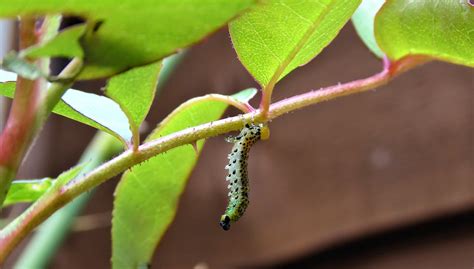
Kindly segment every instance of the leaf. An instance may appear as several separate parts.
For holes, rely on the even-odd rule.
[[[353,15],[352,17],[352,21],[356,30],[356,31],[367,47],[379,58],[383,58],[384,54],[378,45],[375,39],[374,30],[374,22],[375,16],[386,0],[363,0],[361,4]]]
[[[239,102],[246,104],[247,103],[258,93],[258,90],[254,88],[249,88],[244,90],[243,90],[235,94],[230,96],[232,98]]]
[[[128,71],[113,77],[108,81],[105,93],[116,102],[118,103],[120,107],[127,117],[130,125],[131,131],[135,139],[133,139],[138,147],[139,137],[139,128],[146,116],[152,104],[157,86],[158,78],[162,65],[160,61],[146,66],[134,68]]]
[[[54,38],[50,40],[43,44],[39,44],[28,48],[22,51],[20,54],[23,57],[37,58],[42,57],[66,57],[70,58],[77,57],[83,58],[83,50],[80,44],[80,38],[85,34],[86,30],[86,25],[77,25],[79,26],[74,26],[62,31]]]
[[[3,207],[19,203],[34,202],[42,195],[52,186],[53,182],[52,178],[43,178],[45,179],[33,180],[17,180],[13,181],[9,190],[7,196],[3,205]]]
[[[119,139],[126,147],[131,142],[132,136],[126,115],[124,114],[119,105],[112,100],[106,97],[71,89],[69,89],[54,108],[52,112],[88,125],[108,133]],[[0,70],[0,81],[12,81],[8,82],[0,83],[0,96],[5,96],[9,98],[13,98],[15,89],[16,74]]]
[[[62,173],[54,180],[54,184],[52,186],[48,191],[48,192],[52,191],[56,191],[63,186],[78,176],[83,169],[88,163],[89,162],[83,162],[85,163],[77,164],[77,165]]]
[[[9,98],[13,98],[15,91],[16,82],[7,82],[3,83],[0,83],[0,96],[3,96]],[[0,72],[2,72],[1,70]]]
[[[133,167],[124,174],[116,190],[115,196],[112,225],[112,260],[113,268],[139,268],[149,263],[152,257],[155,248],[175,216],[179,199],[183,191],[189,176],[196,162],[203,145],[205,141],[201,140],[197,142],[197,152],[192,145],[187,145],[176,148],[152,158],[141,164]],[[180,106],[158,125],[157,129],[149,136],[148,140],[155,139],[183,129],[219,119],[228,105],[214,100],[207,95],[189,100]]]
[[[160,90],[164,84],[184,57],[185,57],[187,50],[183,50],[179,52],[163,59],[162,64],[162,69],[160,72],[159,77],[158,90]]]
[[[359,4],[360,0],[341,1],[335,0],[269,0],[230,23],[230,32],[235,49],[241,61],[248,70],[262,86],[274,84],[297,67],[305,64],[321,52],[336,36],[340,30],[349,19]]]
[[[40,28],[39,31],[43,31],[42,34],[41,38],[42,42],[47,42],[58,35],[58,31],[59,31],[62,19],[62,16],[59,14],[52,14],[44,17]]]
[[[36,201],[37,204],[41,200],[48,199],[51,194],[55,192],[59,191],[62,186],[77,177],[81,171],[87,163],[83,163],[78,165],[77,165],[66,171],[60,174],[56,179],[52,181],[53,183]],[[35,210],[35,204],[30,206],[27,210],[23,211],[21,215],[17,217],[10,223],[7,226],[0,230],[0,238],[4,238],[17,228],[18,225],[30,214],[32,210]]]
[[[110,76],[133,67],[155,62],[175,52],[179,49],[193,44],[200,40],[223,25],[228,21],[254,4],[255,0],[172,0],[150,1],[122,0],[118,2],[114,0],[88,1],[78,0],[44,0],[40,1],[22,0],[0,2],[0,17],[12,17],[35,14],[56,13],[72,14],[86,18],[90,22],[102,23],[101,27],[93,34],[84,39],[83,45],[87,59],[86,66],[80,76],[81,79],[89,79]]]
[[[12,71],[22,77],[30,80],[34,80],[42,77],[46,78],[49,74],[44,74],[38,66],[34,64],[29,62],[22,58],[14,52],[9,52],[3,59],[2,68],[8,71]]]
[[[69,89],[62,97],[61,101],[56,106],[53,110],[53,112],[89,125],[98,129],[105,131],[121,140],[126,146],[132,141],[132,135],[127,117],[118,104],[112,100],[106,97],[90,93],[88,93],[72,89]]]
[[[381,48],[391,60],[397,60],[410,55],[420,55],[427,56],[444,61],[474,67],[474,7],[469,4],[467,0],[423,1],[399,0],[396,1],[388,0],[378,13],[375,20],[375,34],[377,42]]]

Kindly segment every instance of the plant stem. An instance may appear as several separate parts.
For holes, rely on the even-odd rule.
[[[49,262],[54,255],[69,231],[77,214],[83,209],[93,192],[88,192],[83,194],[50,217],[47,221],[43,223],[28,245],[23,252],[14,268],[22,269],[25,268],[46,268]],[[80,173],[85,173],[89,172],[98,166],[112,156],[118,153],[122,148],[120,143],[113,137],[106,133],[98,132],[87,148],[80,160],[79,163],[88,163]]]
[[[0,206],[2,205],[10,186],[11,182],[16,175],[18,169],[34,137],[33,126],[36,126],[36,113],[39,109],[42,90],[46,85],[44,81],[40,79],[33,81],[18,77],[14,99],[6,125],[0,137]],[[35,32],[36,20],[30,17],[23,17],[20,22],[20,50],[35,44],[37,40]],[[35,63],[40,64],[37,60]]]
[[[209,94],[208,97],[214,100],[223,102],[236,108],[245,113],[249,113],[250,112],[255,111],[255,110],[252,106],[247,103],[240,102],[229,96],[218,94]]]
[[[27,268],[46,268],[69,231],[73,222],[92,196],[94,191],[83,194],[50,217],[41,225],[38,231],[29,242],[27,246],[18,260],[14,268],[20,269]],[[121,148],[121,144],[113,137],[105,133],[98,131],[81,158],[80,163],[90,161],[82,171],[84,173],[88,172],[95,168],[112,156],[118,153]],[[160,73],[158,85],[157,94],[159,93],[176,67],[184,57],[185,51],[164,60],[162,69]]]
[[[12,181],[16,175],[17,171],[23,160],[34,139],[41,129],[53,108],[60,99],[63,93],[70,87],[72,83],[53,83],[46,93],[44,90],[47,86],[45,79],[28,80],[18,75],[15,94],[12,106],[5,128],[0,136],[0,206],[2,205]],[[20,49],[24,49],[36,44],[38,42],[50,37],[58,29],[53,25],[49,25],[50,20],[48,18],[38,32],[36,29],[36,19],[33,17],[25,17],[20,19]],[[66,69],[61,72],[60,76],[71,77],[78,74],[82,66],[81,60],[73,59]],[[33,62],[46,73],[48,73],[48,66],[46,63],[50,60],[37,60]]]
[[[44,122],[53,109],[60,100],[63,94],[71,87],[73,83],[73,79],[69,80],[71,81],[65,82],[58,82],[52,83],[48,89],[44,99],[42,103],[42,115],[40,115]],[[78,75],[82,67],[82,59],[78,58],[73,58],[69,64],[63,69],[59,76],[60,77],[71,78]]]
[[[44,87],[47,85],[43,79],[38,79],[34,81],[24,79],[19,76],[17,82],[17,86],[11,111],[5,128],[0,138],[0,206],[2,205],[12,180],[13,180],[22,161],[35,136],[38,134],[52,110],[66,90],[70,88],[73,82],[61,82],[53,83],[44,94]],[[71,77],[78,74],[82,67],[82,61],[75,57],[60,74],[61,77]]]
[[[0,232],[0,263],[4,262],[5,258],[20,241],[37,226],[57,210],[76,197],[131,167],[144,161],[156,155],[186,144],[191,144],[196,141],[240,129],[248,122],[261,121],[263,117],[261,109],[256,111],[189,128],[160,138],[141,145],[137,151],[128,150],[106,163],[98,167],[89,173],[71,181],[48,199],[41,199],[20,216],[18,221],[10,224]],[[386,67],[382,72],[370,77],[295,96],[278,102],[270,106],[268,120],[274,119],[284,114],[313,104],[347,95],[370,90],[385,84],[399,74],[425,62],[425,59],[409,57]]]

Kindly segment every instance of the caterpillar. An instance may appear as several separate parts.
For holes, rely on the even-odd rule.
[[[250,148],[259,140],[266,137],[267,131],[268,128],[262,125],[246,124],[238,136],[227,139],[228,142],[234,143],[231,152],[228,156],[229,162],[225,169],[229,170],[226,179],[229,183],[228,187],[229,191],[228,195],[229,197],[228,205],[220,220],[220,226],[226,231],[230,229],[230,224],[242,217],[249,203],[249,198],[248,194],[249,190],[249,182],[247,170],[247,164]]]

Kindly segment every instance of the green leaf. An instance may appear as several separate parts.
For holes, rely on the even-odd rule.
[[[204,142],[202,139],[196,143],[196,149],[191,145],[187,145],[176,148],[152,158],[141,164],[133,167],[124,174],[116,190],[115,196],[112,225],[112,260],[113,268],[140,268],[150,262],[155,248],[174,218],[179,200],[189,176],[195,165]],[[155,139],[183,129],[219,119],[228,105],[214,100],[209,95],[189,100],[180,106],[167,117],[148,138],[148,140]]]
[[[250,88],[243,90],[231,96],[229,96],[239,102],[244,103],[248,103],[258,92],[258,90],[254,88]]]
[[[59,14],[52,14],[44,17],[43,20],[40,30],[40,31],[44,31],[41,38],[43,42],[47,42],[58,35],[58,31],[59,31],[62,19],[62,16]]]
[[[119,139],[126,147],[130,144],[132,139],[132,135],[127,118],[123,111],[121,110],[119,105],[112,100],[106,97],[71,89],[69,89],[54,108],[52,112],[93,127],[108,133]],[[0,96],[4,96],[9,98],[13,98],[15,90],[15,82],[0,83]],[[10,75],[11,73],[0,70],[0,81],[16,79],[16,76]]]
[[[22,77],[30,80],[34,80],[43,77],[47,77],[49,74],[44,74],[38,66],[34,64],[29,62],[22,58],[14,52],[10,52],[3,58],[2,67],[4,69],[16,73]]]
[[[0,83],[0,96],[3,96],[9,98],[13,98],[15,91],[16,82],[10,81],[12,82],[8,82]]]
[[[187,50],[183,50],[179,52],[163,59],[162,64],[162,70],[160,71],[158,83],[158,91],[163,86],[175,69],[186,55]]]
[[[305,64],[321,52],[336,36],[340,30],[349,19],[359,4],[360,0],[341,1],[335,0],[268,0],[262,5],[247,13],[230,23],[230,31],[233,43],[239,57],[246,68],[262,86],[274,84],[297,67]]]
[[[375,36],[380,47],[387,55],[392,60],[398,60],[404,57],[412,55],[420,55],[427,56],[444,61],[474,67],[474,7],[470,5],[468,0],[422,1],[401,0],[393,1],[388,0],[378,13],[375,20]]]
[[[36,200],[36,203],[41,200],[49,198],[52,193],[59,191],[61,187],[78,176],[81,171],[87,163],[82,163],[62,173],[58,176],[56,180],[53,180],[53,184]],[[31,211],[35,209],[35,205],[32,205],[19,216],[15,218],[15,219],[4,228],[0,232],[0,238],[3,238],[17,228],[17,227],[21,222],[26,217],[31,213]]]
[[[132,141],[132,135],[127,117],[118,104],[112,100],[104,96],[84,92],[72,89],[69,89],[62,97],[61,101],[57,104],[53,110],[53,112],[91,126],[104,131],[118,138],[127,146]]]
[[[352,21],[355,27],[356,31],[367,47],[379,58],[383,58],[384,54],[378,45],[375,39],[374,30],[374,20],[377,13],[382,6],[386,0],[363,0],[361,4],[353,15],[352,17]]]
[[[33,180],[17,180],[13,181],[11,186],[9,190],[3,206],[7,206],[18,203],[34,202],[42,195],[52,186],[53,182],[52,178],[43,178],[45,179]]]
[[[39,44],[28,48],[19,54],[23,57],[37,58],[42,57],[67,57],[71,58],[76,57],[83,57],[83,50],[80,44],[80,39],[85,33],[86,25],[77,25],[79,26],[74,26],[62,31],[54,38],[50,40],[43,44]]]
[[[54,184],[52,186],[48,191],[49,192],[56,191],[63,186],[78,176],[82,170],[88,163],[89,162],[86,162],[79,164],[62,173],[54,180]]]
[[[88,1],[78,0],[44,0],[40,1],[22,0],[0,2],[0,17],[13,17],[25,15],[52,13],[72,14],[86,18],[91,22],[102,22],[98,30],[83,40],[83,45],[87,59],[85,68],[81,74],[80,79],[89,79],[109,76],[133,67],[155,62],[173,53],[180,48],[192,45],[223,25],[228,21],[254,4],[255,0],[172,0],[150,1],[122,0],[118,2],[114,0]]]
[[[119,104],[121,109],[127,116],[135,142],[139,142],[139,128],[146,116],[152,104],[157,86],[158,78],[162,65],[160,61],[149,65],[135,68],[113,77],[108,81],[105,93],[111,98]]]

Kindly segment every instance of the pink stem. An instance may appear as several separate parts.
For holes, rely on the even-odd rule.
[[[38,110],[41,97],[41,90],[44,85],[40,79],[34,81],[25,79],[19,76],[17,81],[15,95],[6,125],[0,137],[0,205],[2,205],[11,182],[16,175],[18,169],[34,137],[34,131],[36,123],[36,114]],[[20,50],[35,44],[37,40],[35,32],[35,26],[36,20],[33,18],[22,18],[20,24]]]
[[[141,145],[136,153],[129,150],[124,152],[118,156],[87,174],[70,182],[59,191],[38,201],[31,207],[12,225],[1,231],[0,246],[0,265],[17,244],[24,238],[36,227],[45,220],[57,210],[84,192],[91,189],[131,167],[159,154],[176,147],[192,143],[198,140],[221,134],[241,128],[245,123],[262,116],[262,110],[257,110],[244,114],[189,128],[160,138]],[[409,69],[426,62],[427,58],[415,57],[409,57],[387,65],[381,72],[370,77],[314,91],[291,97],[273,104],[269,108],[269,120],[276,118],[284,114],[316,103],[346,95],[369,90],[387,83],[397,75]]]

